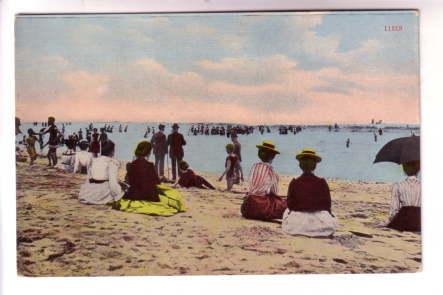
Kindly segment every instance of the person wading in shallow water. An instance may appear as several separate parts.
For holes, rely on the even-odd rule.
[[[171,159],[172,169],[172,175],[174,182],[177,178],[177,174],[181,177],[181,173],[178,167],[178,163],[183,159],[184,153],[183,146],[187,144],[182,134],[178,132],[179,126],[177,123],[174,123],[172,127],[172,133],[168,135],[167,142],[169,149],[169,155]]]
[[[63,136],[55,124],[55,118],[53,117],[48,117],[48,124],[47,122],[48,127],[41,132],[42,135],[49,133],[49,139],[47,145],[48,143],[49,148],[47,156],[49,162],[48,166],[55,166],[57,163],[57,149],[59,142],[59,135]]]

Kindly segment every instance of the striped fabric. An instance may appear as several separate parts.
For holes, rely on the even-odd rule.
[[[249,195],[265,196],[271,193],[277,195],[278,193],[278,184],[279,180],[278,176],[274,171],[272,167],[269,163],[257,163],[252,166],[250,173],[249,180]]]
[[[390,214],[390,221],[395,216],[402,207],[406,206],[410,206],[421,207],[421,184],[419,180],[415,176],[411,176],[406,178],[406,180],[393,184],[391,205]]]

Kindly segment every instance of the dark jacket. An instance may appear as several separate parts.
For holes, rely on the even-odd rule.
[[[167,144],[168,142],[169,148],[169,154],[171,158],[182,158],[184,157],[184,153],[183,146],[187,144],[182,134],[178,133],[172,133],[168,135]]]
[[[162,156],[166,154],[168,150],[167,145],[168,145],[167,142],[166,136],[165,134],[161,132],[158,132],[154,134],[151,139],[151,143],[153,148],[153,154],[159,156],[159,155]]]
[[[323,210],[331,212],[331,199],[329,187],[325,179],[318,177],[311,173],[305,173],[290,182],[288,190],[287,201],[288,209],[292,211],[302,211],[306,212],[323,211]]]
[[[130,163],[127,169],[127,179],[130,186],[124,198],[126,199],[135,200],[153,201],[156,202],[160,201],[156,187],[157,184],[160,184],[160,181],[154,167],[154,164],[150,162],[143,158],[139,158]]]
[[[182,187],[188,188],[191,187],[196,186],[196,174],[191,169],[187,169],[186,171],[182,173],[178,181],[178,184]]]

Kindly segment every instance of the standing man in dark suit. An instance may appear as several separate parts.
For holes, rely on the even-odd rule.
[[[180,171],[178,168],[178,163],[183,159],[184,155],[184,153],[183,146],[187,144],[182,134],[178,132],[179,127],[177,123],[174,123],[172,127],[172,133],[168,135],[167,143],[169,147],[169,155],[171,159],[172,169],[172,176],[174,181],[175,181],[177,177],[177,173],[180,177],[181,175]]]
[[[153,152],[155,157],[155,169],[160,179],[164,179],[164,167],[165,157],[168,151],[168,145],[167,141],[166,136],[164,133],[165,126],[162,124],[158,125],[159,131],[155,133],[154,133],[151,139],[151,143],[153,148]]]

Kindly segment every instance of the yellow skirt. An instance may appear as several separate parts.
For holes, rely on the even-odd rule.
[[[144,201],[121,199],[113,203],[113,209],[129,212],[143,214],[163,216],[170,216],[180,212],[184,212],[186,211],[182,197],[180,193],[176,190],[164,185],[156,185],[159,193],[160,202],[156,202]]]

